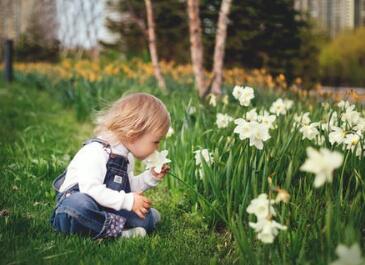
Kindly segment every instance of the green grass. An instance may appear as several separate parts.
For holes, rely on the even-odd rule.
[[[191,211],[187,197],[184,193],[168,190],[166,183],[147,193],[162,214],[162,221],[156,232],[146,238],[97,242],[90,239],[76,236],[64,236],[53,231],[49,223],[49,219],[54,203],[54,193],[51,188],[51,182],[64,168],[86,138],[91,137],[92,127],[90,123],[77,121],[74,110],[67,109],[47,93],[32,86],[21,83],[5,85],[0,79],[0,210],[5,210],[9,213],[0,217],[0,264],[198,264],[233,263],[232,257],[233,245],[230,235],[223,230],[218,233],[209,229],[200,215]]]
[[[91,114],[122,95],[125,91],[142,91],[152,93],[164,102],[171,114],[175,134],[161,143],[161,149],[168,149],[173,173],[168,175],[164,184],[155,191],[149,193],[165,217],[155,240],[160,244],[161,252],[151,251],[157,255],[156,262],[148,259],[147,263],[171,263],[168,257],[178,259],[175,263],[237,263],[254,265],[267,264],[327,264],[336,259],[335,249],[338,244],[350,245],[357,243],[364,250],[365,234],[365,157],[356,157],[354,153],[337,144],[329,144],[329,132],[321,129],[320,134],[326,140],[321,143],[302,138],[302,133],[293,124],[295,114],[309,111],[312,122],[321,122],[328,125],[328,116],[336,110],[339,114],[337,125],[341,125],[341,109],[333,104],[326,110],[315,99],[301,98],[289,93],[272,91],[255,86],[255,97],[250,107],[242,107],[232,96],[232,88],[225,88],[223,92],[229,96],[229,105],[220,103],[213,107],[198,99],[196,92],[192,87],[186,87],[178,82],[170,83],[168,94],[161,93],[150,79],[142,85],[134,80],[119,78],[106,78],[96,82],[89,82],[82,79],[59,80],[58,82],[36,73],[30,75],[17,73],[18,83],[14,88],[2,90],[5,97],[0,99],[4,114],[2,139],[11,139],[2,150],[2,165],[8,165],[1,171],[6,176],[2,193],[4,205],[11,205],[14,216],[24,214],[20,202],[28,202],[33,199],[26,210],[30,207],[41,210],[32,216],[47,220],[54,195],[50,191],[50,182],[65,166],[82,142],[91,133]],[[278,97],[294,99],[295,103],[288,113],[277,117],[276,128],[270,130],[270,138],[261,150],[249,146],[247,139],[242,141],[233,132],[235,125],[232,121],[226,129],[219,129],[215,123],[217,112],[226,113],[237,119],[251,109],[268,110],[273,101]],[[272,244],[263,244],[248,223],[257,220],[245,211],[249,203],[261,193],[268,193],[270,188],[267,178],[270,174],[274,185],[285,189],[291,194],[290,203],[275,205],[278,215],[275,220],[289,227],[280,233]],[[306,148],[310,146],[316,148],[325,147],[342,153],[346,158],[342,166],[335,171],[333,181],[318,189],[313,187],[314,175],[299,170],[307,157]],[[198,174],[200,167],[195,165],[194,150],[207,147],[213,154],[214,162],[211,166],[204,163],[201,167],[204,173],[203,178]],[[150,249],[153,237],[130,249]],[[188,114],[186,109],[189,104],[197,108],[196,114]],[[64,237],[60,236],[49,241],[60,242]],[[363,107],[357,106],[363,118],[365,113]],[[94,247],[94,241],[80,240],[90,245]],[[365,138],[362,134],[360,144],[365,147]],[[82,250],[74,255],[86,257]],[[40,222],[33,221],[38,232]],[[23,257],[38,251],[31,251],[18,257]],[[352,132],[353,128],[345,124],[347,131]],[[105,258],[105,264],[115,261]],[[129,259],[136,257],[122,253]],[[77,250],[83,243],[76,242]],[[11,241],[12,236],[1,237]],[[29,194],[17,192],[25,189]],[[66,259],[73,254],[65,253]],[[175,178],[181,178],[185,185]],[[17,226],[12,224],[9,231]],[[69,246],[65,251],[74,250]],[[52,254],[63,253],[55,250]],[[213,233],[213,228],[220,233]],[[43,229],[49,227],[44,223]]]

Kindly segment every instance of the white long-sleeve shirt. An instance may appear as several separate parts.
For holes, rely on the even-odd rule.
[[[134,176],[133,172],[134,166],[134,156],[124,145],[115,142],[111,136],[106,134],[97,137],[104,140],[111,144],[112,153],[122,155],[128,158],[129,162],[127,170],[132,193],[126,193],[123,191],[118,191],[107,188],[105,184],[103,184],[107,170],[106,166],[109,156],[108,152],[104,148],[102,144],[95,142],[83,146],[76,154],[68,166],[64,182],[60,188],[61,193],[76,184],[79,185],[80,192],[86,193],[102,206],[118,210],[125,209],[131,211],[134,201],[134,197],[132,192],[143,191],[155,186],[159,183],[159,180],[153,176],[151,171],[148,170],[137,176]]]

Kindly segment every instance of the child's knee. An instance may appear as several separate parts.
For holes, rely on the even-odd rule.
[[[151,208],[145,216],[144,220],[134,213],[128,216],[127,219],[127,226],[130,227],[142,227],[149,233],[153,231],[156,227],[156,224],[160,221],[160,217],[161,218],[159,213],[156,209],[152,208]]]
[[[71,194],[63,199],[63,200],[55,210],[52,219],[52,226],[57,230],[64,233],[70,234],[74,233],[83,234],[93,234],[101,230],[105,219],[105,215],[100,211],[97,205],[93,199],[89,196],[80,192],[76,192]]]

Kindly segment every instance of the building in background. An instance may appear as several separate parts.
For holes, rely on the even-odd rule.
[[[110,33],[105,25],[106,16],[112,11],[106,9],[106,0],[0,0],[0,43],[7,39],[13,39],[15,44],[23,34],[27,34],[36,31],[39,36],[42,36],[42,41],[53,40],[57,39],[63,49],[71,49],[75,48],[88,49],[98,49],[100,39],[106,42],[111,42],[116,37]]]
[[[30,28],[37,26],[39,30],[43,33],[45,39],[54,39],[56,36],[56,28],[57,23],[56,18],[56,6],[54,0],[2,0],[0,3],[0,39],[12,39],[16,41],[24,34],[28,32]]]
[[[355,27],[365,26],[365,0],[355,0]]]
[[[297,10],[302,12],[302,14],[307,14],[311,17],[314,18],[323,29],[328,32],[331,37],[335,37],[341,31],[354,29],[356,27],[365,26],[365,0],[295,0],[294,5]]]

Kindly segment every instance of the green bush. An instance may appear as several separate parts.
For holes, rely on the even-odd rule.
[[[340,35],[325,46],[323,48],[320,55],[320,71],[322,83],[335,86],[365,86],[365,27],[350,32],[346,32]]]

